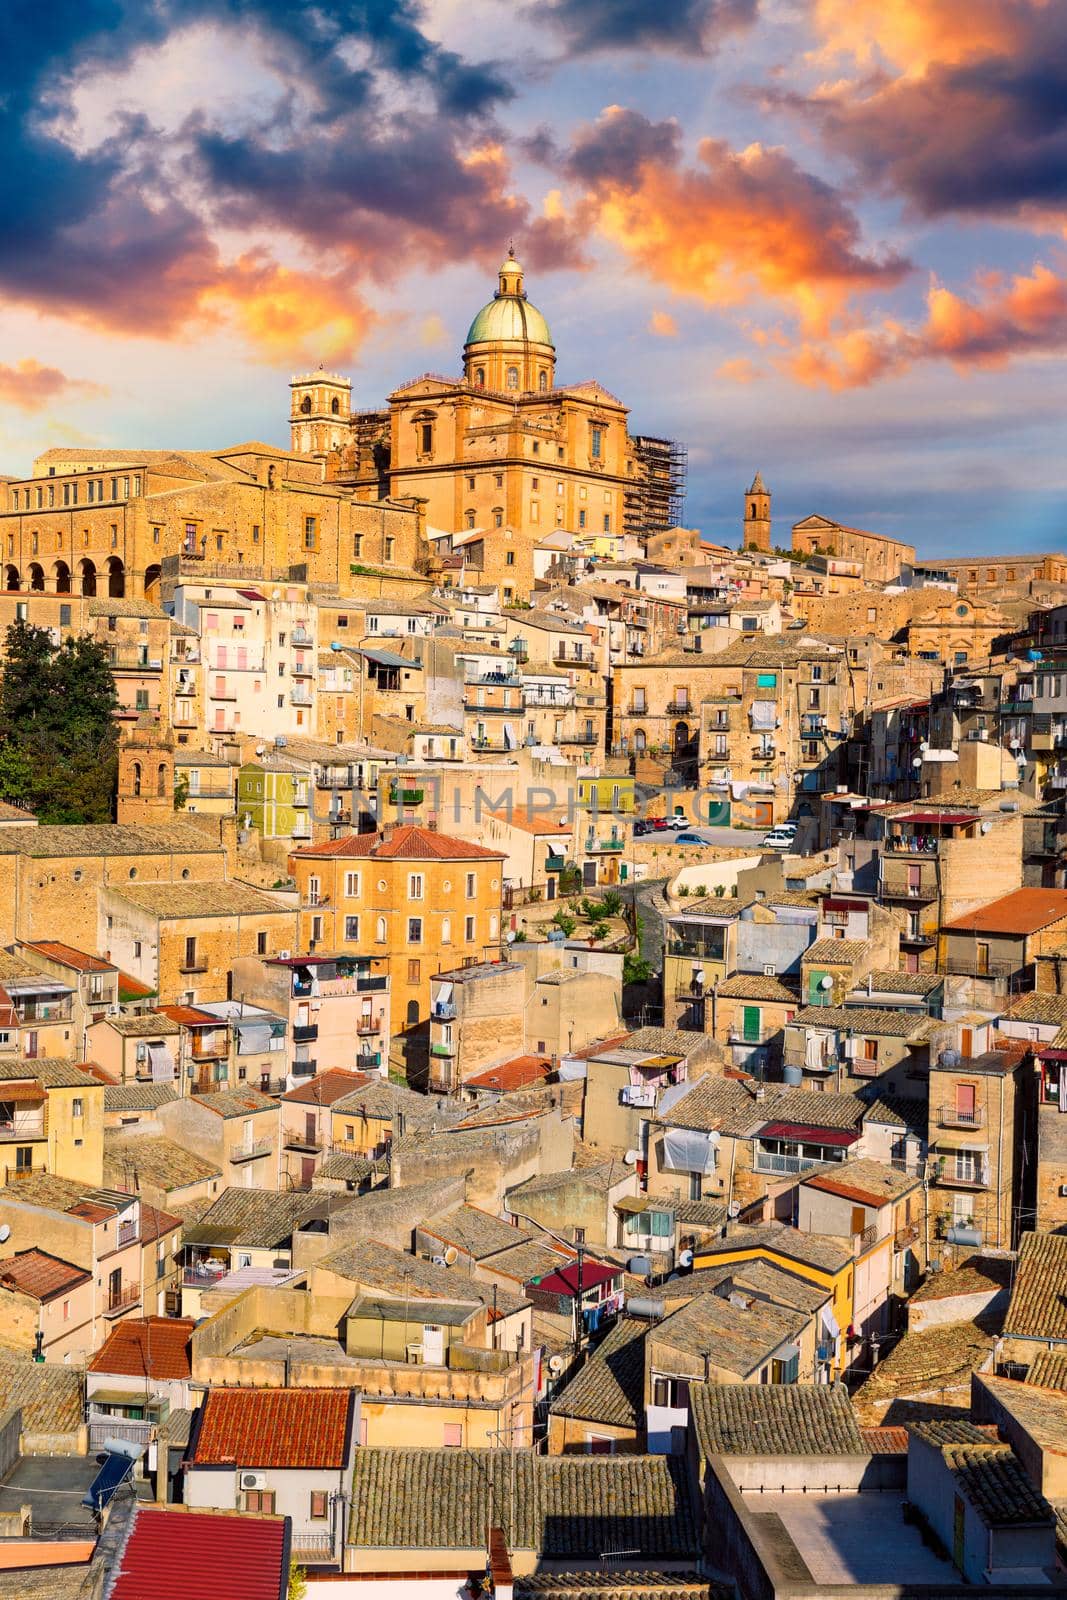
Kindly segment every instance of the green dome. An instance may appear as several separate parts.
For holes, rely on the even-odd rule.
[[[549,327],[541,312],[521,295],[498,295],[481,309],[472,322],[466,338],[466,344],[502,341],[528,341],[554,347]]]

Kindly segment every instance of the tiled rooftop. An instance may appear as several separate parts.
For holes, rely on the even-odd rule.
[[[1051,1508],[1042,1495],[1034,1488],[1021,1463],[1008,1446],[982,1445],[946,1445],[942,1453],[960,1488],[989,1527],[1004,1527],[1037,1523],[1052,1524],[1054,1517]]]
[[[808,1322],[808,1315],[752,1298],[746,1309],[716,1294],[701,1294],[656,1325],[651,1335],[657,1347],[667,1345],[688,1357],[709,1358],[712,1364],[745,1379],[751,1377],[782,1345],[799,1337]]]
[[[0,1260],[0,1286],[13,1289],[45,1303],[89,1281],[92,1275],[86,1270],[36,1247],[32,1247]]]
[[[644,1415],[644,1375],[646,1323],[625,1317],[619,1319],[576,1376],[553,1400],[550,1409],[554,1414],[636,1430],[641,1425]]]
[[[111,891],[127,902],[163,920],[177,920],[220,916],[258,916],[268,914],[294,915],[293,907],[279,898],[244,884],[233,882],[188,882],[121,887]]]
[[[510,1550],[536,1550],[543,1561],[599,1561],[604,1551],[625,1550],[636,1566],[642,1560],[681,1560],[696,1555],[696,1523],[685,1462],[671,1456],[543,1456],[527,1451],[363,1447],[356,1452],[349,1543],[371,1549],[484,1551],[487,1517],[499,1522]]]
[[[93,1372],[162,1380],[188,1380],[191,1376],[190,1339],[195,1324],[193,1320],[153,1316],[145,1318],[129,1318],[118,1323],[102,1346],[91,1358],[87,1370]]]
[[[149,1185],[164,1191],[177,1190],[208,1180],[222,1178],[221,1170],[218,1165],[164,1136],[141,1135],[120,1140],[105,1139],[104,1170],[107,1182],[130,1193],[137,1192],[139,1187]]]
[[[191,1452],[194,1467],[232,1464],[239,1468],[337,1469],[343,1466],[349,1441],[354,1391],[347,1389],[216,1389],[207,1390]]]
[[[323,1196],[306,1193],[275,1192],[270,1190],[227,1188],[203,1215],[197,1225],[186,1230],[186,1243],[196,1243],[271,1248],[285,1244],[304,1219],[318,1211],[323,1205]]]
[[[430,1217],[420,1224],[420,1231],[440,1241],[442,1248],[452,1246],[477,1260],[488,1258],[529,1238],[529,1234],[483,1210],[471,1205],[462,1205],[442,1215]]]
[[[1023,1235],[1017,1261],[1014,1284],[1004,1326],[1005,1336],[1067,1341],[1067,1235],[1029,1233]]]
[[[812,1455],[865,1454],[865,1447],[847,1391],[843,1386],[714,1384],[695,1383],[690,1386],[690,1407],[700,1455]]]

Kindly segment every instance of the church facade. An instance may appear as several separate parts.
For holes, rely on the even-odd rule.
[[[321,458],[328,479],[352,489],[359,500],[417,500],[424,506],[426,534],[442,556],[462,549],[466,569],[499,586],[504,604],[527,598],[534,587],[534,547],[557,529],[587,535],[633,531],[643,536],[679,519],[682,486],[665,495],[663,480],[664,441],[629,434],[627,406],[596,381],[557,385],[555,346],[546,319],[527,298],[522,267],[511,252],[499,271],[497,293],[474,317],[464,345],[461,378],[427,374],[392,391],[383,410],[353,412],[349,380],[320,371],[291,381],[291,444],[293,451]]]

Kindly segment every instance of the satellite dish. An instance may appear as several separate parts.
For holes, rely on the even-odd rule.
[[[6,1242],[10,1236],[11,1230],[10,1226],[4,1223],[0,1228],[0,1243]]]
[[[555,1354],[549,1358],[548,1365],[549,1371],[554,1375],[559,1375],[564,1369],[566,1365],[566,1358],[560,1354]]]
[[[624,1157],[625,1164],[630,1165],[636,1165],[640,1159],[640,1153],[637,1149],[626,1150]]]
[[[444,1253],[444,1262],[447,1267],[453,1265],[458,1258],[458,1250],[453,1246],[448,1246]]]
[[[508,930],[506,934],[506,942],[510,944],[516,941],[516,934],[515,930]]]
[[[679,1254],[677,1262],[679,1268],[688,1268],[692,1266],[694,1257],[694,1253],[692,1249],[687,1248]]]
[[[739,1216],[741,1207],[739,1201],[731,1201],[727,1208],[728,1218],[735,1219]]]
[[[831,975],[826,974],[820,979],[819,988],[823,991],[827,991],[833,988],[833,979]]]

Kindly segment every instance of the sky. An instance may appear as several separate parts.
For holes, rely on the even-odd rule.
[[[925,556],[1063,547],[1067,540],[1067,3],[1057,0],[253,0],[5,0],[0,16],[4,76],[0,121],[0,472],[26,473],[35,453],[54,445],[211,448],[249,439],[288,443],[288,378],[321,362],[352,377],[354,404],[373,407],[397,384],[423,371],[458,373],[466,325],[490,293],[510,238],[526,270],[526,290],[554,331],[559,382],[595,377],[631,407],[631,427],[684,440],[690,455],[685,522],[726,543],[739,540],[743,492],[758,467],[772,491],[776,542],[787,545],[789,524],[812,511],[913,541]]]

